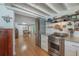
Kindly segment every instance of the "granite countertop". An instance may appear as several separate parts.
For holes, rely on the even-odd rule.
[[[79,43],[79,37],[75,36],[71,37],[66,37],[65,40],[75,42]]]

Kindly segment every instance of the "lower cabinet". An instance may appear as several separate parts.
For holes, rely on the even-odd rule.
[[[65,56],[79,56],[79,43],[67,41],[65,41]]]
[[[79,49],[78,47],[77,56],[79,56]]]
[[[46,51],[48,52],[48,37],[45,35],[41,35],[41,48]]]
[[[74,48],[74,47],[69,46],[65,46],[65,56],[76,56],[76,52]]]
[[[76,56],[79,56],[79,42],[78,45],[73,45],[75,49],[76,53]]]

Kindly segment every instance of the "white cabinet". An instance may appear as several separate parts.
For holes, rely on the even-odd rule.
[[[48,51],[48,37],[45,35],[41,35],[41,48],[45,50],[46,51]]]
[[[68,41],[65,41],[65,56],[79,56],[79,43],[72,42]]]
[[[78,47],[77,56],[79,56],[79,49]]]
[[[75,56],[76,54],[76,52],[73,46],[71,46],[70,42],[66,42],[68,43],[65,43],[65,56]]]
[[[73,45],[75,49],[76,53],[76,56],[79,56],[79,42],[77,45]]]

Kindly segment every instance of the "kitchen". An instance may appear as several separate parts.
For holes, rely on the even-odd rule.
[[[0,55],[3,55],[3,56],[5,55],[6,56],[6,55],[9,55],[9,56],[79,56],[79,8],[78,7],[79,7],[79,3],[55,3],[55,4],[54,3],[26,3],[26,4],[25,3],[19,3],[19,4],[18,3],[5,3],[5,4],[0,4],[0,9],[1,11],[0,11],[0,16],[1,18],[0,18],[0,27],[1,29],[0,29],[0,33],[1,35],[0,35],[0,39],[3,39],[4,38],[4,40],[2,40],[0,42],[1,47],[2,47],[2,41],[4,41],[5,47],[1,48],[0,51],[3,51],[3,48],[5,52],[1,52],[1,54]],[[6,29],[10,29],[10,30],[8,30],[8,34],[7,34],[8,36],[7,40],[9,39],[10,41],[8,41],[10,44],[7,44],[5,43],[5,40],[7,36],[6,35],[4,35],[5,33],[4,31],[1,30],[4,29],[6,30]],[[66,6],[66,4],[69,5],[69,7],[70,9],[68,9],[68,7]],[[7,51],[9,51],[7,54],[6,49],[7,49]],[[3,13],[7,11],[7,13]],[[13,32],[10,32],[10,30]],[[3,35],[2,35],[2,32],[3,32]],[[6,36],[5,39],[4,36]],[[10,47],[9,45],[11,45]],[[9,46],[9,48],[7,48]],[[6,47],[6,49],[4,49]],[[11,22],[10,22],[11,19]],[[2,9],[4,9],[2,10]],[[5,24],[7,24],[5,25]],[[10,35],[10,34],[12,34]],[[6,46],[7,45],[7,47]],[[51,7],[52,6],[52,7]],[[7,15],[7,16],[6,16]],[[9,22],[10,22],[10,23]],[[10,51],[11,50],[11,51]],[[9,54],[8,54],[9,53]]]
[[[40,28],[42,29],[42,33],[40,29],[41,35],[40,33],[41,37],[41,48],[48,52],[49,55],[60,56],[79,56],[79,30],[78,26],[79,24],[78,17],[79,15],[77,14],[71,14],[73,15],[60,16],[62,17],[52,19],[53,18],[51,18],[44,22],[47,24],[41,25],[43,24],[43,20],[42,23],[40,23]],[[78,13],[78,12],[79,11],[75,12]],[[41,28],[41,27],[42,25],[43,27]],[[53,20],[55,19],[55,21]]]

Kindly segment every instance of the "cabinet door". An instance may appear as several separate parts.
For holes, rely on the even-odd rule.
[[[45,35],[41,35],[41,48],[45,50],[46,51],[48,51],[48,39]]]
[[[76,50],[74,46],[72,46],[71,42],[65,42],[65,56],[76,56]]]
[[[79,49],[78,47],[77,56],[79,56]]]
[[[79,45],[78,47],[79,43],[78,45],[72,45],[75,47],[76,51],[76,56],[79,56]]]
[[[76,51],[73,47],[67,46],[65,46],[65,56],[76,56]]]
[[[35,44],[39,47],[41,47],[41,43],[40,34],[40,26],[39,19],[38,17],[35,21],[36,29],[35,40]]]

